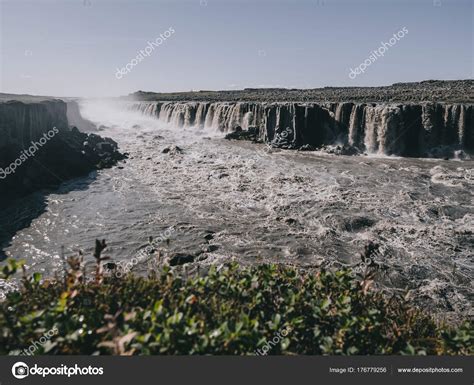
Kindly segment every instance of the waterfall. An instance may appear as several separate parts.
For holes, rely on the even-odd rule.
[[[242,128],[246,130],[251,126],[254,124],[252,124],[254,121],[254,113],[251,111],[244,113],[242,124]]]
[[[374,106],[369,106],[366,110],[365,132],[364,143],[365,147],[369,153],[376,153],[378,150],[377,134],[378,128],[381,124],[381,119],[382,115],[379,111],[384,107]]]
[[[447,146],[472,152],[474,148],[474,109],[472,105],[458,104],[449,105],[438,103],[404,104],[376,103],[363,104],[351,103],[309,103],[221,102],[138,102],[132,104],[131,109],[158,119],[177,128],[186,128],[207,129],[225,132],[233,131],[238,126],[244,128],[259,127],[262,140],[271,141],[284,130],[289,130],[293,147],[297,147],[306,144],[318,147],[325,144],[346,143],[368,153],[407,156],[428,156],[434,148]]]
[[[365,121],[365,112],[366,110],[365,105],[355,105],[352,109],[351,114],[349,120],[349,126],[348,141],[349,145],[354,146],[360,146],[363,138],[364,130],[363,122]]]

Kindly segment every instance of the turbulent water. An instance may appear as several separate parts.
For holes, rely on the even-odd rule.
[[[39,193],[20,200],[1,215],[0,223],[4,233],[17,232],[3,250],[6,255],[24,258],[31,270],[50,274],[63,265],[62,254],[71,255],[82,249],[89,255],[96,238],[105,238],[110,246],[107,254],[118,260],[128,260],[153,237],[171,233],[169,242],[162,242],[159,247],[167,253],[182,252],[200,254],[200,264],[220,263],[234,259],[244,263],[279,262],[311,267],[334,267],[351,266],[362,271],[360,255],[370,240],[381,245],[374,258],[378,268],[378,287],[401,293],[408,289],[414,301],[436,313],[464,318],[472,314],[472,302],[474,205],[473,200],[474,162],[362,156],[348,157],[287,150],[270,150],[263,144],[226,141],[212,123],[199,127],[166,123],[140,113],[95,102],[86,102],[81,107],[84,117],[104,127],[100,135],[112,137],[131,156],[124,164],[64,184],[47,195]]]

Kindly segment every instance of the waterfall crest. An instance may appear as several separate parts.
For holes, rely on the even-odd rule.
[[[474,152],[474,109],[472,105],[431,103],[410,104],[342,103],[293,103],[233,102],[136,102],[131,105],[131,109],[156,118],[175,127],[191,127],[212,129],[224,132],[232,132],[239,126],[245,129],[252,127],[259,128],[260,138],[265,141],[272,141],[276,134],[286,129],[291,132],[291,145],[295,148],[303,145],[320,146],[330,144],[348,144],[368,153],[389,155],[412,156],[437,156],[433,151],[440,146]]]

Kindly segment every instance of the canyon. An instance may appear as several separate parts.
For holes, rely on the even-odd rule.
[[[190,96],[177,100],[154,95],[102,100],[44,99],[9,96],[0,103],[2,150],[20,141],[25,146],[56,125],[66,136],[53,147],[53,140],[38,151],[37,156],[49,151],[56,165],[63,164],[66,171],[61,184],[35,184],[32,194],[17,196],[0,210],[0,238],[2,258],[19,256],[27,261],[27,268],[49,276],[62,269],[64,256],[76,255],[79,250],[86,256],[91,255],[95,239],[106,239],[113,262],[129,262],[154,239],[162,239],[158,246],[165,260],[185,270],[204,269],[234,260],[244,265],[271,262],[288,264],[314,270],[349,268],[359,275],[364,275],[367,267],[362,256],[370,249],[376,288],[391,295],[407,294],[414,303],[443,319],[458,320],[472,315],[472,262],[474,211],[474,162],[469,159],[473,146],[472,103],[457,94],[443,101],[425,101],[414,98],[405,101],[331,100],[223,100],[222,94],[216,93],[207,100],[195,100]],[[88,162],[81,175],[70,172],[70,159],[81,159],[85,141],[95,142],[94,148],[109,147],[130,155],[115,167],[97,168],[97,162]],[[335,156],[323,150],[328,146],[345,146],[358,149],[355,156]],[[255,132],[254,142],[226,140],[225,135]],[[138,274],[145,274],[149,260],[146,255],[130,268]],[[39,179],[48,177],[40,164],[28,171]],[[36,189],[46,185],[51,186],[41,192]],[[17,172],[28,168],[26,162]],[[258,91],[244,91],[255,96]],[[164,240],[162,234],[172,234]]]

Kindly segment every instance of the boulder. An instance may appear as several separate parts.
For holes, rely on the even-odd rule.
[[[225,139],[232,140],[247,140],[256,142],[259,141],[259,128],[257,127],[249,127],[248,130],[244,130],[239,126],[237,126],[234,132],[230,133],[225,136]]]
[[[176,253],[169,257],[169,265],[172,266],[176,266],[194,262],[195,258],[196,258],[194,255],[182,253]]]
[[[166,148],[162,150],[162,153],[173,155],[175,154],[179,154],[183,153],[183,151],[180,147],[176,146],[169,146],[171,147],[166,147]]]

